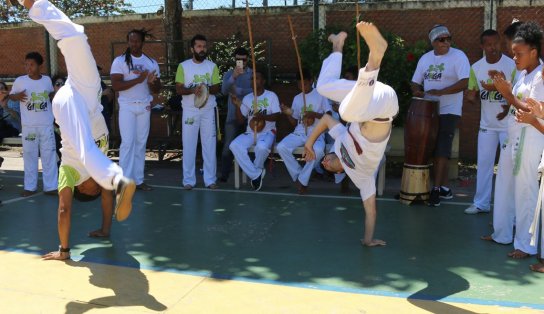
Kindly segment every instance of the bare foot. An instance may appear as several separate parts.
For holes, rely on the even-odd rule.
[[[37,192],[35,191],[23,190],[20,195],[23,197],[27,197],[35,194]]]
[[[491,235],[486,235],[488,236],[481,236],[480,239],[486,241],[495,242],[495,241],[492,237]]]
[[[510,257],[516,259],[522,259],[530,257],[531,255],[518,249],[517,249],[513,251],[509,253],[508,252],[508,257]]]
[[[533,264],[529,266],[530,269],[535,272],[544,273],[544,263],[536,263],[538,264]]]
[[[370,51],[368,61],[366,67],[366,71],[373,71],[380,68],[380,65],[388,45],[386,40],[382,36],[378,29],[374,24],[368,22],[360,21],[356,27],[360,34],[364,39],[368,46]]]
[[[385,246],[386,244],[386,242],[382,240],[378,239],[373,239],[370,241],[365,241],[364,239],[360,239],[361,243],[364,246],[372,247],[379,246]]]
[[[342,52],[345,40],[347,37],[347,33],[342,31],[343,32],[341,32],[337,34],[332,34],[328,37],[328,41],[332,43],[333,45],[333,52]]]
[[[308,187],[303,185],[303,184],[299,181],[297,179],[296,184],[298,192],[299,195],[303,195],[307,194],[308,188]]]
[[[96,230],[91,232],[89,232],[88,236],[92,238],[108,238],[110,236],[109,232],[105,232],[101,229]]]

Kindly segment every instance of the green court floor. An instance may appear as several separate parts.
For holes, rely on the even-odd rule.
[[[114,223],[111,238],[106,240],[90,239],[86,234],[98,227],[101,219],[100,202],[82,203],[74,202],[71,239],[73,266],[86,262],[162,272],[208,277],[220,280],[230,280],[407,299],[414,307],[436,313],[473,313],[450,303],[458,303],[499,306],[503,308],[529,308],[544,310],[544,276],[531,272],[528,267],[535,259],[515,260],[505,257],[512,247],[483,242],[479,237],[490,232],[491,215],[465,215],[462,210],[467,206],[447,202],[436,208],[421,206],[404,206],[392,199],[380,199],[376,237],[387,241],[387,247],[367,248],[360,245],[364,218],[361,201],[356,197],[327,196],[323,195],[301,196],[285,193],[196,189],[188,192],[179,187],[156,185],[153,192],[136,192],[133,214],[123,223]],[[40,194],[26,199],[18,198],[22,173],[8,172],[0,177],[3,188],[0,194],[4,204],[0,208],[0,251],[42,254],[56,248],[58,244],[56,215],[57,198]],[[157,311],[166,310],[166,305],[157,303],[147,309]],[[98,272],[97,277],[113,276],[107,272]],[[0,296],[5,288],[0,281]]]

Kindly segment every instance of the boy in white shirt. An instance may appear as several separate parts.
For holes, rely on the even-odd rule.
[[[241,102],[234,97],[233,102],[237,107],[236,113],[239,118],[247,117],[248,121],[246,132],[240,135],[233,140],[229,146],[236,160],[244,172],[251,180],[251,185],[255,191],[259,191],[262,186],[263,179],[266,173],[264,168],[264,164],[270,152],[275,141],[276,127],[276,122],[280,114],[280,105],[277,95],[271,91],[265,89],[265,75],[264,71],[257,69],[255,76],[257,90],[245,96]],[[248,149],[255,144],[255,158],[253,162],[249,158]],[[257,105],[254,104],[254,94],[257,94]]]
[[[305,91],[305,100],[306,108],[304,108],[304,101],[302,92],[294,97],[291,108],[284,105],[280,106],[283,113],[292,125],[296,126],[294,131],[288,135],[277,145],[277,149],[293,181],[296,182],[299,194],[306,194],[311,174],[317,160],[319,160],[324,156],[325,142],[323,135],[318,138],[314,145],[314,150],[316,154],[316,160],[312,160],[305,163],[304,167],[301,166],[292,153],[298,146],[303,146],[306,141],[308,136],[325,112],[332,110],[326,98],[322,96],[314,89],[312,91],[312,81],[307,70],[304,74],[304,81],[301,81],[300,74],[297,74],[297,81],[300,89]]]
[[[38,160],[41,156],[43,172],[43,189],[46,194],[56,195],[58,173],[54,129],[53,123],[54,119],[49,95],[53,90],[51,79],[47,76],[41,74],[41,67],[44,58],[37,52],[29,52],[25,58],[25,70],[28,74],[15,79],[9,98],[20,102],[20,111],[21,115],[24,170],[24,189],[21,195],[25,197],[36,193],[38,181]]]

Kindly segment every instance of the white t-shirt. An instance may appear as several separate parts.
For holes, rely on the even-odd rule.
[[[156,61],[143,54],[139,57],[131,56],[133,65],[132,69],[129,69],[129,67],[125,61],[125,55],[118,56],[114,60],[111,67],[110,74],[122,74],[125,81],[132,80],[139,77],[142,72],[147,71],[151,72],[155,71],[158,77],[160,77],[160,72],[158,64]],[[118,100],[120,104],[127,103],[150,103],[153,98],[146,79],[143,82],[139,83],[128,89],[119,92]]]
[[[527,97],[534,96],[537,100],[540,96],[539,93],[540,89],[536,90],[537,89],[533,90],[534,85],[538,80],[537,76],[541,76],[542,65],[538,65],[530,74],[525,70],[521,71],[513,88],[512,94],[518,99],[524,101]],[[515,107],[511,106],[508,117],[508,134],[509,140],[513,140],[518,135],[518,131],[523,127],[528,125],[527,124],[515,122]]]
[[[258,106],[256,112],[268,115],[271,114],[280,112],[280,108],[279,101],[277,96],[273,91],[265,90],[257,99]],[[247,133],[252,133],[253,131],[249,124],[255,112],[253,106],[254,98],[254,94],[250,93],[243,98],[242,103],[240,108],[241,112],[244,116],[248,118],[248,124],[246,130]],[[265,126],[261,132],[266,132],[270,131],[275,130],[275,122],[271,121],[265,121]]]
[[[371,196],[376,193],[375,174],[382,159],[389,139],[389,135],[384,141],[376,143],[368,141],[361,133],[359,123],[350,123],[348,132],[348,128],[340,123],[329,130],[329,135],[335,140],[334,145],[334,151],[340,160],[343,166],[345,172],[359,189],[363,201],[367,199]],[[354,140],[352,136],[354,137],[363,152],[359,155],[354,144]]]
[[[292,104],[293,118],[297,120],[297,125],[293,133],[297,134],[311,134],[312,130],[319,121],[319,119],[315,119],[314,125],[307,127],[307,133],[305,131],[305,127],[303,122],[301,118],[303,115],[304,104],[302,92],[294,97]],[[306,104],[306,110],[319,113],[324,113],[332,110],[329,103],[327,99],[319,94],[315,88],[310,93],[305,94]]]
[[[472,65],[470,73],[468,90],[479,91],[481,103],[481,111],[480,128],[497,131],[505,131],[507,128],[507,119],[499,120],[495,117],[503,111],[502,105],[506,105],[506,101],[501,94],[496,91],[488,91],[483,88],[481,84],[481,80],[492,85],[493,81],[489,76],[488,71],[493,70],[505,73],[506,79],[512,82],[514,78],[516,66],[514,61],[505,55],[502,55],[499,61],[493,64],[488,63],[484,57]]]
[[[451,47],[446,55],[435,55],[434,51],[432,50],[423,55],[418,62],[416,70],[412,78],[412,82],[423,86],[424,91],[435,89],[442,89],[452,85],[460,80],[469,78],[470,66],[468,59],[462,51]],[[452,114],[461,116],[462,112],[463,92],[445,95],[437,97],[436,96],[426,95],[425,98],[436,100],[440,101],[439,114]]]
[[[219,70],[216,64],[206,59],[201,63],[195,63],[192,58],[185,61],[179,64],[176,75],[175,82],[177,83],[184,84],[185,87],[189,88],[203,83],[209,87],[221,83],[221,78],[219,74]],[[194,102],[195,94],[182,95],[182,108],[193,109],[195,108]],[[210,94],[206,103],[201,109],[213,109],[216,105],[216,96]]]
[[[27,97],[26,101],[20,101],[20,106],[21,122],[22,126],[32,127],[49,126],[53,124],[54,119],[49,95],[53,90],[52,82],[50,77],[44,75],[38,80],[33,80],[28,75],[17,77],[13,85],[10,94],[16,94],[24,90]]]

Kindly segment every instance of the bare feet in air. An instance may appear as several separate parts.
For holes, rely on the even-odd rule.
[[[96,230],[91,232],[89,232],[88,236],[92,238],[108,238],[110,236],[109,232],[106,232],[101,229]]]
[[[386,244],[386,242],[382,240],[378,239],[373,239],[369,241],[365,241],[364,239],[360,239],[361,243],[364,246],[372,247],[379,246],[385,246]]]
[[[332,43],[333,45],[333,52],[342,52],[345,40],[347,37],[347,33],[345,32],[341,32],[337,34],[332,34],[328,37],[328,41]]]
[[[368,46],[370,51],[368,61],[366,67],[366,71],[373,71],[380,68],[380,65],[388,45],[386,40],[382,36],[378,29],[374,24],[368,22],[360,21],[356,27],[360,34],[364,39]]]

